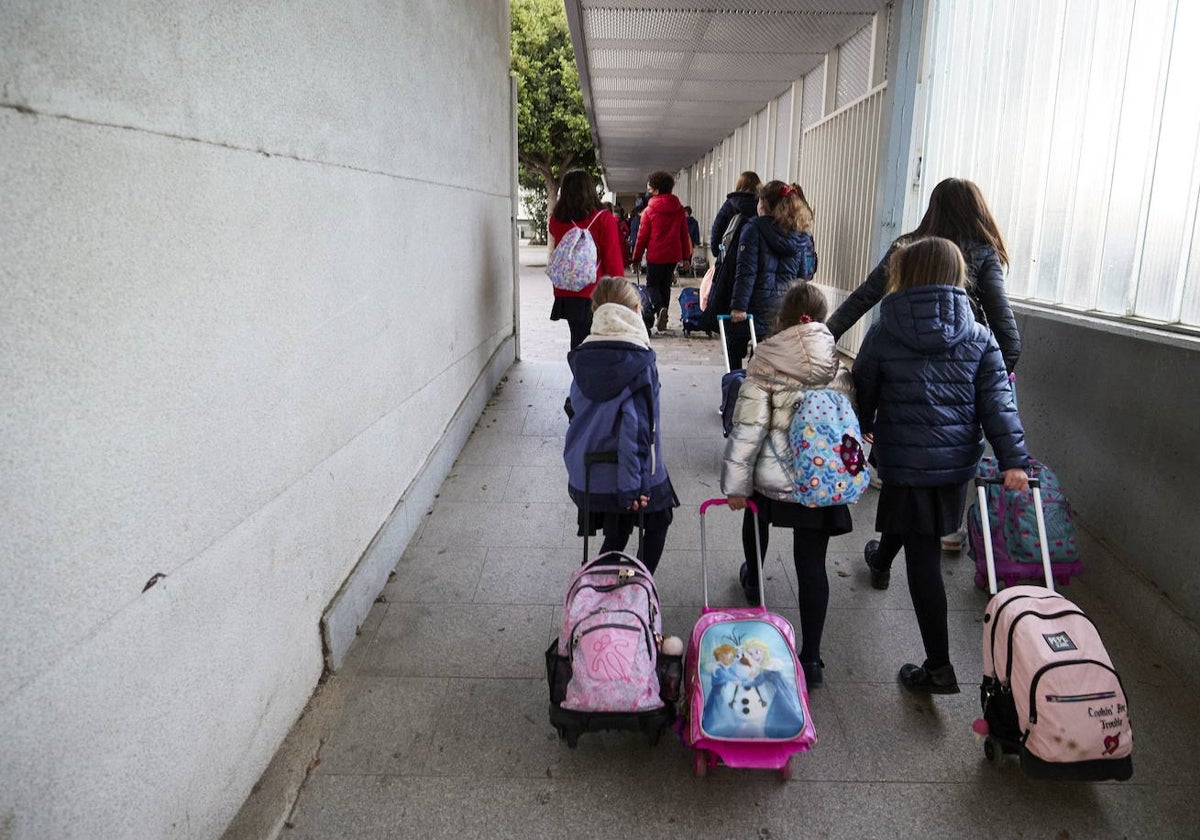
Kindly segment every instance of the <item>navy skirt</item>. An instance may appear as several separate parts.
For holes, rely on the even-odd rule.
[[[884,534],[904,535],[909,534],[941,537],[958,531],[962,520],[968,484],[947,485],[932,487],[919,487],[889,484],[885,482],[880,492],[875,525],[877,531]]]

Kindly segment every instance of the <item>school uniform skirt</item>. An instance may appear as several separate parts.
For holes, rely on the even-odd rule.
[[[880,492],[877,509],[875,528],[880,533],[901,535],[910,534],[940,537],[957,532],[962,521],[968,483],[930,487],[919,487],[890,484],[885,482]]]
[[[802,504],[771,499],[756,491],[750,497],[759,509],[759,516],[762,523],[783,528],[813,530],[836,536],[848,533],[854,529],[848,505],[840,505],[812,508]]]

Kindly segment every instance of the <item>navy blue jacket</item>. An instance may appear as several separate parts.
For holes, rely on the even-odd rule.
[[[710,249],[715,257],[720,257],[719,248],[729,223],[734,215],[741,213],[746,221],[756,217],[758,200],[756,193],[752,192],[731,192],[717,213],[710,232]]]
[[[582,508],[585,488],[585,454],[599,452],[617,452],[617,464],[598,463],[591,468],[591,510],[597,512],[626,512],[639,495],[650,497],[647,513],[675,506],[675,498],[661,454],[661,436],[659,430],[659,384],[654,351],[625,341],[595,340],[585,341],[567,355],[574,378],[569,392],[574,413],[566,433],[564,456],[571,498]]]
[[[731,311],[738,310],[745,311],[754,315],[755,329],[760,340],[769,332],[780,302],[793,281],[799,278],[803,256],[814,248],[811,234],[779,229],[772,216],[756,216],[743,224],[739,238],[736,272],[731,301]]]
[[[973,478],[982,450],[980,427],[995,451],[1002,469],[1027,467],[1029,459],[999,347],[989,330],[974,320],[966,291],[948,286],[927,286],[898,291],[882,299],[880,320],[869,329],[852,368],[863,432],[873,432],[879,476],[886,483],[911,486],[943,486],[963,483]]]
[[[991,329],[1001,350],[1007,371],[1014,371],[1020,356],[1022,346],[1019,331],[1005,292],[1003,269],[996,252],[991,246],[977,242],[969,242],[961,246],[967,267],[968,289],[974,315]],[[887,264],[893,252],[906,239],[902,237],[892,244],[880,262],[862,283],[827,320],[827,325],[835,338],[839,338],[884,296],[887,283]]]

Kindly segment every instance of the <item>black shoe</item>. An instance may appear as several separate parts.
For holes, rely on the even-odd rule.
[[[805,679],[806,685],[809,690],[823,685],[823,668],[824,664],[822,660],[818,660],[811,662],[802,662],[801,664]]]
[[[564,411],[568,417],[568,421],[572,420],[575,414],[570,397],[568,396],[565,401],[564,406]]]
[[[940,694],[954,694],[961,693],[952,664],[930,669],[909,663],[901,667],[899,674],[899,680],[904,687],[915,693]]]
[[[890,583],[890,568],[882,568],[877,566],[880,544],[878,540],[870,540],[864,548],[864,558],[869,569],[871,586],[878,590],[888,590]]]
[[[761,606],[761,598],[760,589],[756,586],[749,585],[749,569],[748,564],[744,562],[740,568],[739,573],[739,581],[745,598],[749,606]]]

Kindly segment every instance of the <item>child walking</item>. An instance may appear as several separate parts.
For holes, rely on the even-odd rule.
[[[674,509],[679,503],[662,458],[659,425],[659,383],[656,361],[642,317],[639,294],[632,283],[616,276],[599,279],[592,297],[593,318],[590,334],[567,358],[574,377],[569,394],[574,413],[566,433],[564,459],[568,473],[570,497],[578,506],[579,536],[594,534],[599,527],[605,533],[601,551],[622,551],[639,519],[644,517],[644,536],[639,558],[653,574],[661,558]],[[586,473],[588,459],[594,461],[590,469],[590,522],[583,519],[584,499],[589,486]]]
[[[840,364],[833,338],[823,322],[828,306],[819,288],[807,282],[798,282],[788,290],[779,306],[773,335],[758,345],[738,394],[733,420],[722,463],[721,486],[732,510],[745,508],[748,497],[758,506],[759,542],[763,558],[767,553],[769,525],[790,528],[793,533],[793,556],[798,582],[802,644],[799,655],[809,689],[823,684],[820,648],[830,593],[825,563],[829,537],[851,532],[852,522],[847,504],[813,508],[792,501],[794,478],[789,432],[796,405],[806,390],[830,388],[844,393],[853,400],[853,381],[848,371]],[[744,593],[752,606],[761,602],[755,550],[754,516],[747,510],[743,519],[742,540],[745,559],[740,575]]]
[[[989,329],[975,321],[966,289],[966,267],[960,248],[945,238],[929,237],[896,248],[888,264],[888,295],[882,299],[879,321],[868,330],[853,368],[864,437],[873,435],[878,473],[883,483],[878,502],[876,525],[882,540],[867,544],[866,559],[877,589],[900,547],[905,551],[908,583],[926,655],[923,665],[905,664],[899,671],[899,682],[915,693],[957,694],[959,688],[949,654],[946,595],[940,567],[941,537],[956,531],[962,517],[968,481],[973,478],[982,450],[980,427],[998,457],[1006,490],[1026,490],[1029,458],[1000,349]]]

